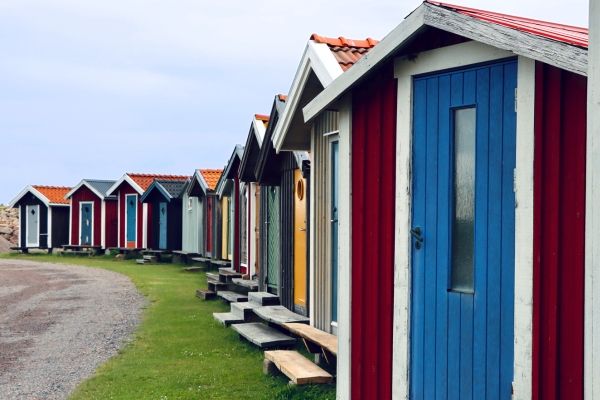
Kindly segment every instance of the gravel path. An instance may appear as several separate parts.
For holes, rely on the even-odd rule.
[[[22,260],[0,260],[0,399],[65,399],[79,383],[92,375],[98,366],[111,357],[125,344],[140,320],[141,311],[147,302],[127,277],[110,271],[85,267],[31,262]]]

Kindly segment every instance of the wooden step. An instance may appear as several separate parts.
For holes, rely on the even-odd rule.
[[[244,319],[230,312],[225,312],[227,313],[213,313],[213,318],[220,323],[227,327],[233,324],[243,323]]]
[[[192,257],[191,260],[195,262],[198,262],[206,264],[206,263],[210,262],[210,260],[209,258],[201,257]]]
[[[254,315],[253,310],[260,306],[256,304],[247,301],[245,302],[231,302],[231,312],[246,320],[250,318]]]
[[[202,289],[198,289],[196,292],[196,297],[200,298],[204,300],[208,300],[213,299],[216,297],[216,293],[214,291]]]
[[[221,290],[217,292],[217,295],[226,301],[231,302],[229,303],[242,302],[247,302],[248,300],[247,296],[234,292],[225,290]]]
[[[233,278],[231,282],[250,291],[257,291],[259,286],[257,280],[253,280],[240,278]]]
[[[157,262],[157,257],[153,255],[143,255],[143,259],[147,261],[149,263],[153,263]]]
[[[248,292],[249,301],[258,304],[262,306],[273,305],[279,305],[279,297],[273,294],[266,292]]]
[[[217,267],[221,267],[230,268],[231,264],[231,261],[223,260],[210,260],[211,264],[217,266]]]
[[[254,309],[254,313],[264,320],[278,325],[281,325],[285,323],[303,323],[308,324],[310,320],[306,317],[299,314],[294,313],[283,306],[279,305],[274,306],[265,306],[259,307]]]
[[[218,281],[210,280],[210,278],[207,282],[208,289],[216,292],[223,291],[228,289],[228,285],[229,284]]]
[[[147,262],[147,260],[143,259],[136,259],[136,263],[139,264],[146,264]]]
[[[223,282],[232,282],[233,277],[234,278],[238,278],[242,276],[241,274],[237,272],[227,268],[219,268],[219,280]]]
[[[192,272],[192,273],[205,271],[206,270],[205,267],[196,266],[193,266],[189,267],[185,267],[183,270],[187,272]]]
[[[211,272],[207,272],[206,275],[207,278],[215,281],[219,281],[219,274],[217,273]]]
[[[313,363],[296,351],[284,350],[273,350],[271,351],[265,351],[265,355],[263,371],[267,374],[272,373],[275,368],[278,369],[289,378],[291,382],[298,385],[309,384],[322,384],[331,383],[333,379],[332,375]]]
[[[301,323],[285,323],[281,325],[292,333],[302,338],[308,350],[312,353],[320,353],[322,350],[315,350],[315,346],[311,346],[311,344],[326,350],[332,354],[337,356],[338,340],[336,336],[318,329],[312,326]]]
[[[232,329],[238,332],[240,336],[252,343],[261,348],[267,348],[288,347],[292,346],[296,343],[296,339],[284,334],[273,328],[267,326],[261,323],[241,323],[232,325]]]

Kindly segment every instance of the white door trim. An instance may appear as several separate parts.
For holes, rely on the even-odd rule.
[[[91,242],[90,240],[92,247],[94,244],[94,217],[95,219],[94,212],[94,202],[92,201],[81,201],[79,204],[79,237],[78,244],[82,246],[82,209],[85,204],[91,205]]]
[[[416,58],[395,60],[395,75],[398,80],[397,128],[395,254],[393,345],[393,399],[409,399],[410,321],[410,291],[411,239],[409,233],[411,225],[411,199],[412,177],[411,172],[412,150],[412,80],[415,75],[503,59],[515,54],[476,42],[469,42],[420,53]],[[524,399],[531,398],[532,368],[532,303],[533,281],[532,277],[533,263],[533,206],[534,106],[535,62],[519,56],[518,63],[518,85],[522,85],[517,103],[517,127],[516,138],[517,166],[515,173],[516,203],[515,230],[515,283],[515,343],[514,382],[515,398]]]
[[[40,205],[26,205],[25,207],[26,219],[25,229],[26,227],[26,233],[25,237],[26,247],[39,247],[40,243],[40,230],[41,232],[40,225],[41,221],[40,216]],[[35,208],[38,221],[37,228],[37,233],[36,237],[37,241],[30,243],[29,240],[29,211],[31,208]]]
[[[136,225],[134,230],[135,236],[136,249],[138,246],[138,234],[137,229],[138,223],[138,207],[137,200],[138,194],[125,194],[125,199],[124,204],[125,202],[124,219],[124,241],[123,243],[125,248],[127,247],[128,239],[127,235],[128,219],[128,197],[135,197],[135,216],[136,214],[135,223]]]

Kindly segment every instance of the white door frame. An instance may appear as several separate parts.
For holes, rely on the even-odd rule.
[[[395,75],[398,80],[396,174],[396,206],[393,339],[393,369],[392,386],[394,399],[408,399],[410,374],[410,317],[411,297],[410,276],[411,260],[411,240],[409,232],[411,225],[412,177],[411,172],[412,152],[412,81],[414,75],[461,67],[513,57],[512,53],[476,42],[469,42],[420,53],[416,58],[395,60]],[[517,83],[518,89],[516,131],[515,209],[515,254],[514,379],[514,398],[530,399],[532,395],[532,338],[533,288],[533,212],[535,75],[535,61],[519,56]]]
[[[41,230],[40,225],[41,221],[40,214],[40,204],[36,205],[25,205],[26,221],[26,238],[25,236],[26,247],[40,247],[40,234]],[[34,243],[29,243],[29,211],[31,208],[35,208],[37,217],[37,232],[36,237],[37,241]]]
[[[135,197],[135,216],[136,214],[135,223],[136,225],[134,230],[135,234],[135,238],[136,248],[138,247],[138,234],[137,229],[138,223],[138,207],[137,200],[139,195],[131,193],[129,194],[125,194],[125,198],[124,204],[125,202],[124,219],[124,241],[123,243],[125,248],[127,248],[128,239],[127,235],[128,219],[128,197]]]
[[[79,204],[79,242],[78,240],[79,245],[82,245],[82,209],[85,204],[91,205],[91,238],[90,245],[94,246],[94,217],[95,219],[94,212],[94,202],[92,201],[81,201]]]

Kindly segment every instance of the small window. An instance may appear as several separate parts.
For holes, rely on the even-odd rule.
[[[454,134],[453,147],[453,196],[452,243],[451,272],[451,291],[474,293],[474,248],[475,226],[475,170],[476,148],[476,108],[469,108],[455,109],[453,113],[453,130]]]

